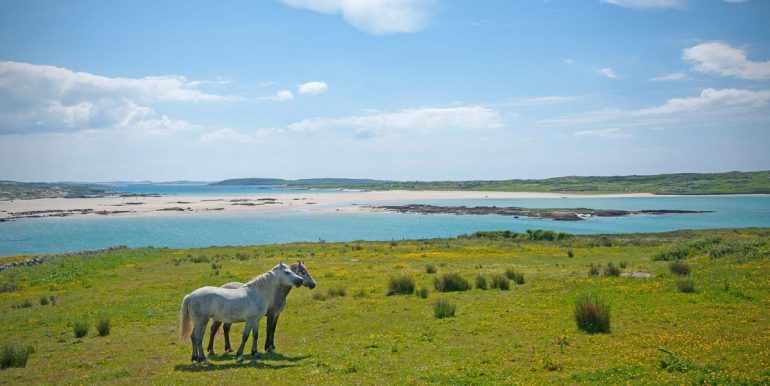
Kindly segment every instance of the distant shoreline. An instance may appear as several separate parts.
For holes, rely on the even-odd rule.
[[[318,193],[307,191],[298,191],[294,193],[271,194],[215,195],[184,195],[157,196],[153,195],[76,198],[50,198],[0,201],[0,222],[23,218],[40,218],[73,217],[81,218],[182,216],[196,214],[275,212],[301,210],[320,211],[339,211],[350,212],[371,211],[370,206],[389,201],[400,202],[423,200],[457,200],[567,198],[586,198],[590,199],[613,198],[688,197],[691,195],[675,196],[661,196],[648,193],[616,194],[572,194],[517,192],[436,191],[390,190],[386,191],[347,191]],[[764,194],[750,194],[745,196],[768,196]],[[713,195],[717,196],[737,196],[735,195]]]

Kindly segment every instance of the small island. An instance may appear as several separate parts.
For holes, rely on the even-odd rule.
[[[380,206],[372,206],[368,208],[374,211],[381,211],[416,214],[444,214],[467,215],[500,215],[507,216],[550,219],[561,221],[581,221],[585,218],[592,217],[618,217],[641,214],[652,215],[674,214],[709,213],[713,211],[669,210],[645,210],[633,211],[610,209],[568,208],[536,208],[481,206],[472,207],[460,206],[439,206],[419,204],[410,204],[408,205]]]

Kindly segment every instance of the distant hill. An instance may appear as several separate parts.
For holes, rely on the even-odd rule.
[[[61,198],[98,197],[113,193],[102,189],[98,189],[80,184],[62,183],[28,183],[9,181],[0,181],[0,199],[8,200],[13,199]]]
[[[650,175],[610,176],[571,176],[541,179],[480,180],[464,181],[391,181],[367,179],[327,178],[290,180],[266,178],[246,178],[225,180],[211,185],[275,185],[300,188],[344,188],[370,190],[447,190],[547,192],[560,193],[584,193],[588,194],[609,193],[649,193],[665,195],[746,194],[770,194],[770,171],[746,172],[733,172],[721,173],[689,173]]]

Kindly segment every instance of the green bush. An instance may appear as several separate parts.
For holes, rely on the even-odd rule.
[[[620,268],[615,266],[611,263],[608,263],[604,270],[603,269],[604,276],[618,277],[621,273],[621,269]]]
[[[99,336],[106,336],[110,334],[110,319],[105,317],[103,317],[98,320],[96,324],[96,328]]]
[[[330,288],[328,291],[328,295],[330,298],[335,297],[344,297],[347,295],[346,290],[344,287],[338,286],[336,287]]]
[[[389,279],[387,295],[389,296],[393,295],[404,294],[413,294],[415,290],[415,283],[414,279],[410,276],[406,275],[396,277],[392,277]]]
[[[610,333],[610,308],[608,304],[602,300],[590,294],[578,299],[574,309],[574,314],[577,326],[579,329],[589,333]]]
[[[681,276],[685,276],[689,275],[691,271],[691,267],[685,262],[680,260],[674,260],[669,265],[669,269],[671,273],[677,275]]]
[[[421,298],[425,299],[428,298],[429,294],[429,290],[426,288],[425,287],[421,287],[417,292],[417,295]]]
[[[492,288],[503,290],[509,290],[510,286],[510,283],[508,278],[503,275],[497,274],[492,276]]]
[[[11,307],[18,309],[30,308],[34,305],[32,303],[29,299],[25,299],[24,301]]]
[[[43,306],[47,305],[49,304],[49,300],[48,297],[44,296],[42,296],[39,300],[40,305]]]
[[[677,280],[676,285],[678,290],[683,293],[692,293],[696,292],[695,285],[693,280],[689,278],[682,278]]]
[[[28,361],[30,355],[34,352],[33,346],[9,344],[7,343],[0,346],[0,369],[13,368],[11,367],[20,368],[24,368]]]
[[[433,304],[434,316],[439,319],[449,317],[455,316],[456,306],[452,303],[447,300],[442,298],[443,299],[437,299]]]
[[[574,257],[574,253],[572,249],[569,249],[567,252],[567,256],[570,258],[573,258]]]
[[[425,269],[426,273],[431,274],[433,274],[437,272],[437,268],[432,264],[427,264],[425,267]]]
[[[652,261],[668,261],[684,259],[688,257],[690,252],[690,247],[687,245],[678,245],[674,247],[660,251],[653,256]]]
[[[597,266],[592,263],[591,262],[589,269],[589,276],[598,276],[600,273],[600,266]]]
[[[475,281],[475,287],[478,289],[486,290],[488,287],[488,285],[486,277],[482,275],[477,275]]]
[[[505,275],[508,279],[512,280],[517,284],[521,285],[525,282],[523,274],[511,268],[510,268],[505,271]]]
[[[442,292],[463,291],[469,290],[470,286],[469,282],[458,273],[447,273],[434,278],[434,286],[437,290]]]
[[[73,328],[74,336],[77,338],[81,338],[87,335],[90,327],[89,323],[85,320],[78,320],[73,323]]]

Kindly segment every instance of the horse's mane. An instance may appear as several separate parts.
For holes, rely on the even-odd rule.
[[[253,286],[261,290],[268,290],[274,285],[275,275],[273,268],[265,273],[257,276],[253,278],[244,285],[247,286]]]

